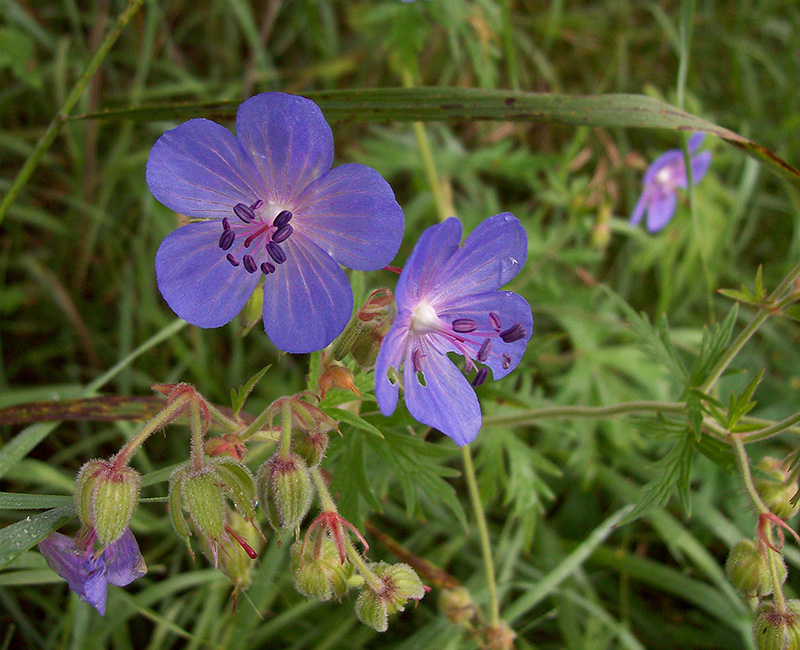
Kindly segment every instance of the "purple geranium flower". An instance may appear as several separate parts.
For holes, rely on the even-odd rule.
[[[481,410],[473,387],[484,383],[490,369],[495,380],[504,377],[518,365],[531,334],[533,320],[528,302],[516,293],[497,290],[517,274],[528,255],[526,230],[512,214],[504,213],[489,218],[479,225],[461,246],[462,229],[459,219],[451,218],[426,230],[418,241],[401,274],[396,289],[397,315],[382,344],[376,360],[375,387],[377,402],[383,414],[390,415],[396,407],[399,389],[399,370],[403,369],[402,380],[407,408],[416,420],[440,430],[461,446],[475,439],[481,425]],[[448,356],[451,351],[464,356],[467,372],[476,371],[471,384]]]
[[[206,328],[223,326],[241,310],[260,280],[264,279],[263,321],[267,334],[279,349],[298,354],[324,348],[343,330],[351,315],[353,298],[349,281],[340,264],[355,270],[375,270],[386,266],[398,251],[403,231],[403,214],[388,183],[375,170],[359,164],[346,164],[333,169],[333,135],[318,106],[306,98],[277,93],[266,93],[251,97],[238,108],[235,136],[219,124],[203,119],[193,119],[163,134],[154,145],[147,164],[147,182],[154,196],[167,207],[203,221],[187,224],[166,237],[155,256],[158,288],[172,309],[190,323]]]
[[[651,232],[657,232],[667,224],[674,214],[677,204],[677,188],[687,188],[687,177],[683,151],[679,149],[672,149],[659,156],[648,168],[643,178],[644,189],[632,214],[630,221],[632,225],[638,224],[647,211],[646,228]],[[712,157],[708,150],[691,156],[693,184],[697,184],[703,177],[709,168]],[[693,155],[702,143],[705,133],[693,133],[688,142],[689,153]]]
[[[67,581],[69,588],[83,600],[92,605],[103,616],[105,611],[108,584],[125,586],[146,574],[146,566],[136,541],[130,529],[126,529],[122,536],[116,541],[110,544],[98,555],[73,538],[55,532],[39,543],[39,549],[52,569]]]

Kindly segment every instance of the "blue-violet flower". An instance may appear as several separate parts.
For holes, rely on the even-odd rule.
[[[525,229],[511,213],[502,213],[489,218],[480,224],[461,246],[462,227],[459,219],[451,218],[426,230],[419,239],[400,276],[396,289],[397,315],[382,344],[376,360],[375,389],[378,404],[383,414],[390,415],[397,405],[401,367],[406,406],[414,418],[441,431],[461,446],[476,438],[481,425],[481,409],[473,388],[486,381],[490,369],[494,380],[504,377],[518,365],[531,334],[533,321],[530,307],[525,299],[513,292],[496,290],[515,276],[521,268],[527,255],[527,237]],[[476,370],[470,383],[448,356],[451,351],[464,356],[466,373]]]
[[[353,293],[341,265],[358,270],[375,270],[388,265],[400,247],[404,216],[388,183],[374,169],[354,163],[333,168],[333,135],[318,106],[308,99],[280,93],[263,93],[247,100],[237,109],[236,136],[219,124],[203,119],[193,119],[161,135],[150,153],[146,171],[149,188],[160,202],[175,211],[204,221],[189,223],[167,236],[155,256],[158,288],[177,316],[206,329],[226,324],[242,309],[260,280],[264,279],[263,321],[267,335],[279,349],[297,354],[324,348],[344,329],[352,313]]]
[[[644,189],[635,207],[630,220],[631,225],[637,225],[647,211],[646,227],[649,232],[656,232],[662,229],[674,215],[677,205],[677,188],[686,188],[688,184],[683,150],[679,149],[672,149],[659,156],[648,168],[643,178]],[[697,149],[701,146],[705,133],[693,133],[688,142],[688,148],[691,155],[692,175],[693,184],[697,184],[707,172],[712,159],[711,152],[704,151],[694,155]]]
[[[74,538],[57,533],[53,533],[39,543],[38,547],[48,564],[56,573],[67,581],[69,588],[103,615],[105,611],[108,585],[125,586],[146,574],[146,566],[136,541],[130,529],[126,529],[121,537],[107,546],[99,555]]]

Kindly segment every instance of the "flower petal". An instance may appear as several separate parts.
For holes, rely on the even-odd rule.
[[[299,232],[282,244],[287,260],[265,278],[263,312],[265,329],[268,336],[279,349],[292,353],[306,353],[324,348],[343,331],[352,314],[353,296],[348,279],[344,272],[332,258],[314,243]]]
[[[654,181],[656,176],[665,168],[669,168],[668,179],[659,181],[659,184],[675,183],[683,171],[683,151],[679,149],[671,149],[662,154],[652,162],[646,171],[643,177],[643,183],[645,186],[649,185]]]
[[[102,616],[105,611],[107,585],[104,562],[91,553],[87,553],[77,548],[73,538],[57,533],[53,533],[39,543],[38,547],[50,567],[60,576],[67,581],[69,588],[83,600],[93,605]]]
[[[106,567],[106,578],[108,583],[122,587],[145,575],[147,571],[145,563],[134,536],[128,527],[120,538],[106,547],[101,555]]]
[[[705,132],[694,132],[690,137],[688,141],[688,149],[690,153],[694,153],[702,144],[704,140],[705,136]]]
[[[668,192],[651,201],[648,210],[646,225],[649,232],[656,232],[664,228],[674,215],[677,205],[677,192]]]
[[[421,343],[424,386],[420,381],[412,363],[405,363],[404,372],[405,401],[410,414],[421,423],[436,428],[462,446],[474,440],[481,426],[481,411],[476,394],[466,378],[451,360],[442,352],[436,349],[431,335],[416,338]]]
[[[470,337],[463,345],[470,351],[470,355],[473,359],[477,358],[477,354],[486,337],[479,334],[482,331],[494,334],[494,330],[486,317],[491,311],[499,317],[502,329],[506,329],[520,323],[525,332],[525,336],[511,343],[506,343],[500,338],[492,337],[490,354],[484,362],[491,369],[494,380],[500,379],[512,371],[520,362],[532,333],[533,321],[530,305],[522,296],[510,291],[493,291],[485,293],[466,296],[451,302],[438,315],[446,322],[450,323],[457,318],[466,318],[474,320],[478,325],[476,332],[463,336]],[[504,368],[503,354],[509,355],[508,367]]]
[[[427,228],[419,238],[405,265],[396,287],[396,299],[398,311],[404,308],[414,308],[428,293],[431,288],[438,286],[441,273],[460,245],[462,233],[461,222],[452,216],[443,222]]]
[[[648,188],[645,188],[642,192],[632,213],[630,220],[630,224],[634,226],[641,222],[650,199],[650,192]]]
[[[189,216],[201,218],[220,218],[232,215],[233,206],[239,202],[250,204],[261,197],[255,169],[239,142],[229,130],[220,125],[205,119],[193,119],[163,134],[152,147],[146,168],[146,177],[148,185],[155,198],[170,209]]]
[[[332,170],[312,183],[294,203],[294,225],[324,249],[335,260],[346,267],[359,270],[377,270],[389,264],[397,253],[403,234],[403,213],[390,186],[383,177],[371,168],[356,164],[346,164]]]
[[[222,230],[219,222],[212,221],[188,224],[169,234],[157,250],[155,263],[159,290],[171,308],[179,317],[199,327],[208,328],[218,327],[229,322],[241,311],[254,289],[261,275],[247,273],[242,266],[234,267],[227,261],[225,252],[220,249],[218,243]]]
[[[387,374],[390,368],[394,368],[399,374],[404,361],[408,331],[408,323],[403,324],[403,321],[408,321],[408,313],[398,314],[392,327],[383,340],[376,359],[375,370],[375,394],[378,405],[382,413],[387,417],[393,413],[397,405],[399,390],[399,385],[390,381]]]
[[[527,233],[517,218],[510,213],[502,213],[485,219],[469,236],[462,247],[458,249],[439,274],[436,291],[431,292],[429,296],[431,303],[435,306],[443,301],[461,296],[494,290],[510,281],[521,269],[527,256]]]
[[[263,200],[286,206],[312,181],[330,170],[333,160],[333,140],[332,133],[319,107],[312,101],[302,97],[271,92],[257,95],[247,100],[239,107],[236,123],[237,137],[252,159],[266,194]]]
[[[693,183],[696,184],[700,182],[708,170],[712,160],[712,155],[710,151],[704,151],[693,157],[691,162]]]

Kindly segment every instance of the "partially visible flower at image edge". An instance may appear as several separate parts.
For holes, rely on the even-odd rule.
[[[677,205],[677,190],[688,186],[684,154],[681,149],[671,149],[659,156],[648,168],[642,180],[644,188],[631,216],[630,223],[636,226],[642,219],[647,211],[646,227],[649,232],[656,232],[664,228],[674,215]],[[692,168],[692,180],[695,185],[705,176],[712,159],[711,151],[704,151],[694,155],[703,142],[705,133],[693,133],[688,142],[688,146]]]
[[[481,426],[481,410],[474,388],[487,380],[490,369],[494,380],[504,377],[518,366],[531,335],[533,322],[530,306],[524,298],[514,292],[497,290],[518,274],[527,256],[527,234],[520,222],[509,212],[486,218],[461,245],[462,229],[459,219],[451,218],[426,230],[419,239],[400,276],[396,289],[397,315],[382,344],[376,360],[375,393],[381,412],[388,416],[395,410],[398,400],[401,368],[405,403],[411,415],[420,422],[439,430],[462,446],[475,439]],[[466,374],[475,371],[471,383],[448,356],[451,351],[464,357]]]
[[[60,576],[66,580],[70,589],[96,609],[103,616],[105,612],[108,585],[125,586],[146,574],[147,569],[137,543],[130,529],[126,529],[120,538],[110,544],[99,554],[85,548],[74,538],[58,533],[53,533],[39,543],[38,547],[50,567]]]
[[[246,100],[237,110],[236,137],[225,127],[205,119],[193,119],[163,134],[151,149],[146,171],[147,182],[155,198],[174,211],[203,221],[188,223],[167,236],[156,253],[156,271],[159,290],[176,315],[199,327],[212,328],[228,324],[241,310],[262,278],[264,282],[263,319],[266,334],[279,349],[296,354],[325,348],[344,328],[350,318],[353,302],[352,288],[340,265],[357,270],[377,270],[389,264],[399,249],[403,228],[403,214],[388,183],[373,168],[351,163],[333,168],[333,135],[317,104],[305,98],[279,93],[263,93]]]

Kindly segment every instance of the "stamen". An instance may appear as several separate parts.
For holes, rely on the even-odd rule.
[[[267,225],[262,226],[259,230],[247,237],[244,243],[245,248],[249,248],[249,247],[254,240],[270,228],[269,224],[265,224]]]
[[[281,249],[279,245],[273,241],[271,241],[267,244],[266,249],[271,258],[278,264],[283,264],[286,260],[286,256],[285,252]]]
[[[230,230],[230,226],[229,219],[226,217],[222,219],[222,221],[223,229],[227,231],[228,230]]]
[[[273,226],[279,229],[289,223],[293,216],[291,212],[287,210],[283,210],[276,216],[273,222]]]
[[[276,268],[274,265],[269,262],[263,262],[260,266],[261,271],[265,274],[268,274],[274,272]]]
[[[511,362],[511,358],[509,354],[505,352],[502,356],[502,368],[507,370],[510,366]]]
[[[293,227],[290,225],[285,225],[279,228],[272,236],[272,241],[277,243],[281,243],[290,237],[293,231]]]
[[[237,217],[239,217],[242,221],[246,223],[250,223],[254,220],[256,216],[252,208],[242,203],[238,203],[234,206],[233,210]]]
[[[502,326],[500,318],[498,314],[494,312],[490,312],[488,316],[490,324],[496,332],[500,332]]]
[[[254,273],[258,268],[253,256],[248,254],[244,256],[242,261],[244,266],[248,273]]]
[[[234,242],[235,238],[235,233],[231,230],[228,229],[224,230],[219,239],[219,247],[223,250],[227,250],[231,247]]]
[[[422,371],[422,367],[421,362],[423,357],[425,356],[420,348],[418,348],[413,351],[412,358],[413,366],[415,371],[418,372]]]
[[[525,337],[526,333],[521,323],[515,323],[512,327],[500,332],[499,336],[505,343],[512,343]]]
[[[256,202],[250,205],[250,209],[254,211],[258,210],[263,204],[263,200],[258,199]]]
[[[477,387],[483,384],[486,380],[488,376],[488,368],[482,366],[478,371],[471,383],[472,387]]]
[[[492,342],[490,338],[486,338],[480,348],[477,355],[477,359],[479,362],[483,362],[487,359],[492,348]]]
[[[477,327],[477,324],[474,320],[466,318],[455,319],[452,323],[452,328],[455,332],[462,333],[466,333],[474,331]]]
[[[230,253],[226,255],[226,258],[232,266],[237,267],[239,266],[239,262],[234,255]]]

